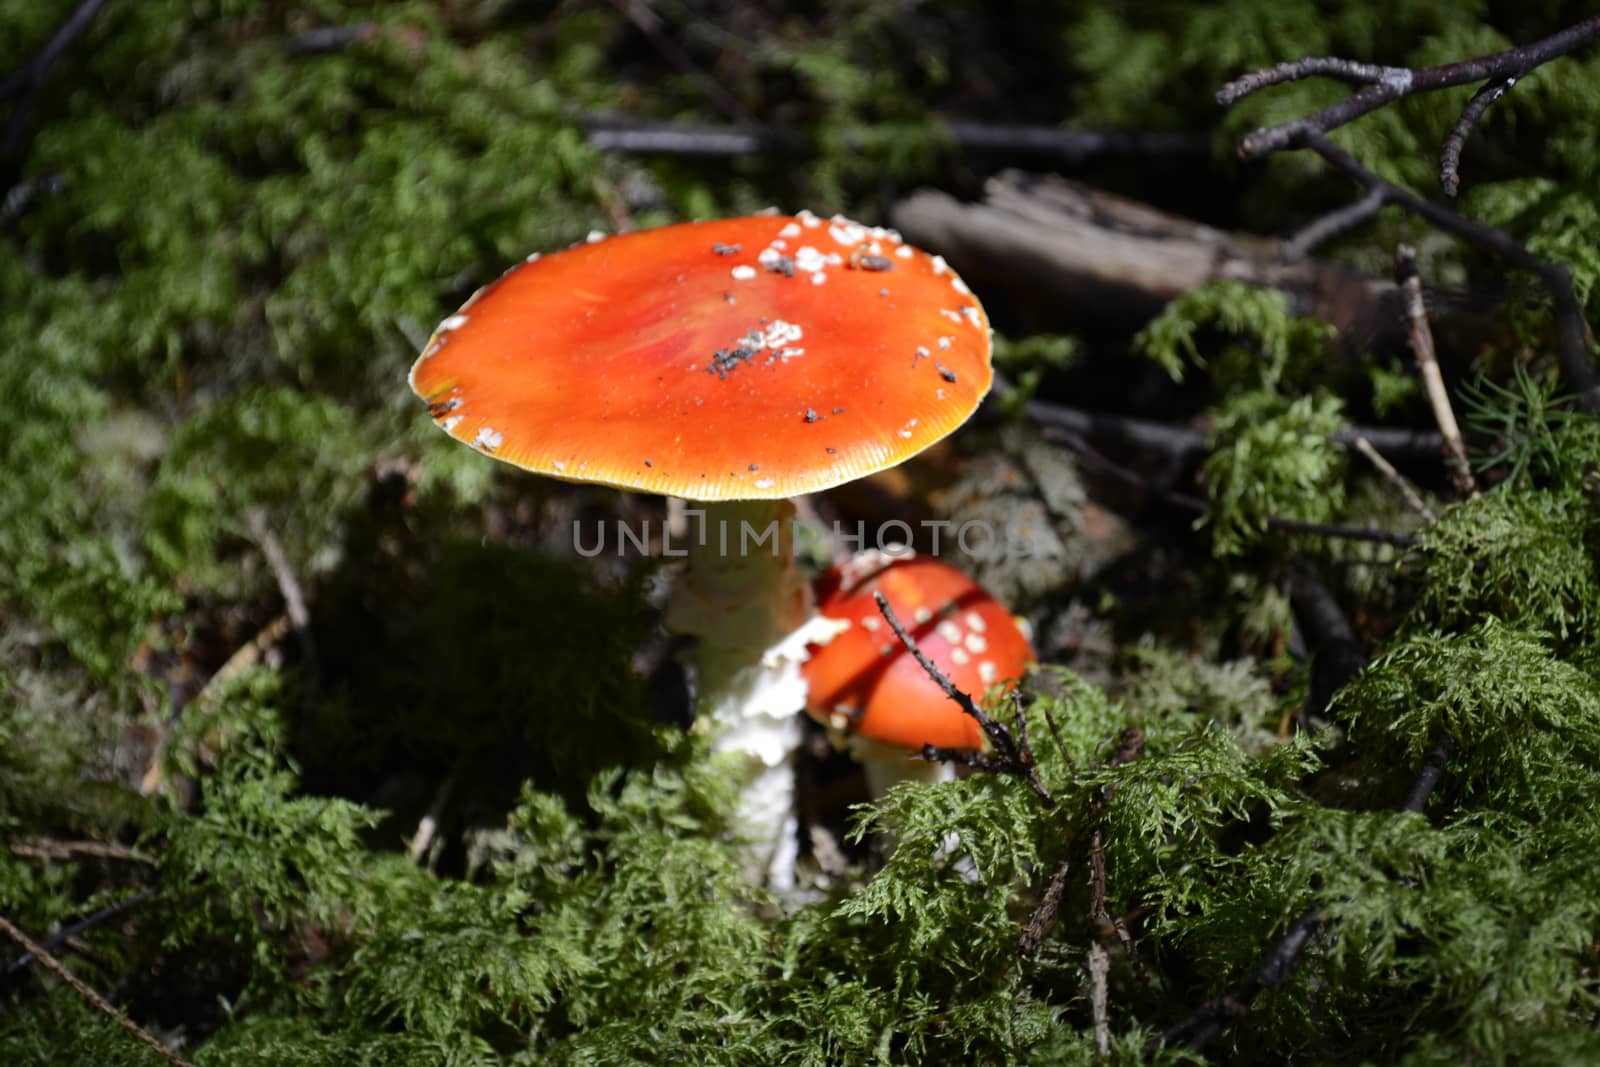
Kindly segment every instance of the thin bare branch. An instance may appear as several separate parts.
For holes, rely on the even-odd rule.
[[[426,812],[419,822],[417,830],[408,848],[409,854],[413,862],[426,865],[431,872],[437,860],[436,836],[446,808],[454,791],[458,778],[457,770],[452,770],[440,783]]]
[[[61,24],[42,48],[28,61],[0,81],[0,100],[17,97],[0,138],[0,189],[8,188],[19,172],[29,139],[28,127],[38,95],[53,66],[72,44],[85,33],[108,0],[83,0]]]
[[[1025,417],[1040,424],[1083,434],[1111,437],[1129,444],[1164,452],[1181,459],[1200,455],[1207,450],[1206,437],[1202,432],[1173,424],[1102,412],[1094,412],[1046,401],[1030,400],[1023,405]],[[1441,437],[1430,432],[1365,426],[1348,426],[1329,436],[1335,443],[1351,445],[1358,438],[1365,438],[1387,454],[1413,458],[1432,458],[1440,455]]]
[[[1350,204],[1321,216],[1305,226],[1283,246],[1282,254],[1285,260],[1303,259],[1322,244],[1352,229],[1376,215],[1384,205],[1386,199],[1380,190],[1370,190],[1366,195]]]
[[[957,687],[923,652],[905,628],[882,593],[875,592],[873,596],[881,614],[897,637],[941,690],[978,724],[995,752],[993,757],[962,755],[976,766],[1002,773],[1009,773],[1023,778],[1047,808],[1056,802],[1038,776],[1033,754],[1024,742],[1019,742],[1011,730],[988,714],[970,695]],[[951,752],[929,745],[924,747],[924,758],[945,759],[953,756]],[[1020,718],[1024,713],[1020,706],[1016,709]]]
[[[1090,917],[1100,926],[1116,926],[1105,911],[1105,871],[1100,822],[1116,788],[1113,783],[1101,789],[1090,805],[1083,819],[1083,824],[1093,827],[1088,846],[1091,864],[1091,896]],[[1056,918],[1064,891],[1070,866],[1070,857],[1062,860],[1018,940],[1017,953],[1025,957],[1035,954]],[[1130,727],[1122,731],[1117,740],[1117,747],[1106,765],[1122,766],[1138,758],[1143,752],[1145,740],[1142,730]],[[1119,936],[1126,937],[1126,932],[1117,926]]]
[[[43,47],[29,60],[0,81],[0,100],[14,96],[25,87],[37,87],[57,60],[89,27],[108,0],[83,0],[60,25]]]
[[[1192,1051],[1201,1052],[1229,1022],[1245,1016],[1258,993],[1282,983],[1294,973],[1301,954],[1318,928],[1326,923],[1318,908],[1313,907],[1300,916],[1243,983],[1231,990],[1202,1004],[1182,1020],[1164,1031],[1160,1044],[1170,1046],[1181,1042]],[[1452,739],[1444,737],[1425,756],[1402,811],[1421,812],[1438,783],[1455,746]]]
[[[1425,809],[1427,801],[1436,788],[1451,757],[1455,753],[1456,744],[1453,738],[1444,735],[1427,753],[1402,809],[1407,812],[1420,813]]]
[[[1437,521],[1436,516],[1425,502],[1412,484],[1364,437],[1357,437],[1353,445],[1400,494],[1409,507],[1430,524]]]
[[[370,42],[378,36],[379,28],[375,22],[363,21],[351,24],[316,27],[294,34],[285,43],[285,50],[291,55],[298,56],[321,55],[339,52],[358,44]]]
[[[1061,861],[1054,872],[1039,903],[1018,938],[1016,949],[1019,956],[1030,957],[1035,954],[1056,917],[1066,886],[1071,866],[1070,856]]]
[[[114,1007],[99,994],[71,972],[42,946],[5,918],[0,916],[0,932],[20,946],[40,964],[65,983],[94,1008],[112,1019],[127,1032],[176,1067],[194,1067],[191,1063],[169,1048]]]
[[[1600,411],[1600,382],[1593,365],[1593,340],[1573,288],[1570,268],[1562,263],[1547,261],[1531,253],[1505,231],[1468,218],[1448,208],[1426,200],[1377,176],[1320,134],[1311,131],[1301,136],[1299,143],[1315,152],[1331,165],[1369,190],[1381,189],[1386,203],[1400,206],[1471,245],[1494,254],[1512,266],[1536,275],[1551,296],[1556,330],[1556,354],[1566,381],[1585,410]]]
[[[999,124],[946,120],[940,131],[949,145],[960,152],[1001,154],[1071,163],[1109,156],[1201,156],[1210,152],[1212,142],[1209,134],[1162,131],[1101,131],[1015,124]],[[806,154],[813,147],[810,137],[803,132],[775,126],[744,123],[722,125],[660,122],[598,113],[585,119],[585,140],[592,148],[630,153],[709,158]],[[845,145],[857,151],[864,147],[863,138],[846,134]]]
[[[1095,1042],[1098,1055],[1103,1058],[1109,1056],[1109,1042],[1110,1034],[1108,1000],[1109,955],[1099,941],[1090,943],[1087,951],[1086,966],[1090,979],[1090,998]]]
[[[1261,992],[1278,985],[1292,976],[1298,965],[1299,956],[1323,921],[1318,910],[1312,909],[1299,917],[1241,985],[1203,1004],[1183,1020],[1163,1032],[1162,1044],[1170,1046],[1181,1042],[1194,1052],[1202,1051],[1227,1023],[1245,1016],[1254,998]]]
[[[1600,16],[1593,16],[1540,41],[1494,54],[1421,69],[1369,65],[1330,57],[1319,57],[1296,60],[1245,75],[1223,86],[1217,93],[1218,103],[1225,107],[1262,88],[1312,76],[1326,76],[1366,86],[1339,102],[1310,115],[1249,133],[1239,144],[1239,156],[1253,159],[1291,146],[1308,135],[1329,132],[1375,109],[1411,95],[1466,84],[1518,77],[1546,62],[1579,49],[1600,36]]]
[[[1514,74],[1485,84],[1471,98],[1443,143],[1441,153],[1439,178],[1442,189],[1447,196],[1455,197],[1459,189],[1459,174],[1460,158],[1468,136],[1487,110],[1515,85],[1521,74]]]
[[[666,24],[646,0],[612,0],[612,5],[640,31],[663,58],[683,75],[689,78],[705,95],[709,102],[726,116],[737,121],[749,121],[752,117],[739,101],[698,64],[667,30]]]
[[[62,927],[40,944],[48,951],[52,951],[88,930],[105,922],[155,897],[157,892],[153,889],[144,889]],[[7,966],[5,973],[7,978],[24,970],[36,957],[30,952],[25,952]]]
[[[259,509],[252,509],[246,516],[251,532],[271,569],[285,603],[285,611],[295,629],[304,629],[310,625],[310,617],[304,592],[279,541],[268,523],[264,512]]]
[[[1403,244],[1397,247],[1395,261],[1396,280],[1404,296],[1410,342],[1433,414],[1442,435],[1447,465],[1458,491],[1464,496],[1476,498],[1480,495],[1473,477],[1459,426],[1442,376],[1426,311],[1414,247]]]
[[[79,857],[87,857],[131,862],[149,865],[156,863],[155,858],[125,846],[89,841],[62,841],[44,838],[29,838],[12,843],[8,848],[13,854],[27,858],[50,860],[67,860]]]
[[[246,521],[273,574],[284,602],[285,612],[296,635],[307,668],[315,674],[317,668],[318,658],[312,636],[310,614],[303,588],[281,544],[267,521],[265,513],[260,508],[252,508],[246,515]]]
[[[1224,85],[1216,94],[1217,104],[1226,107],[1264,88],[1312,77],[1326,77],[1356,85],[1372,85],[1405,78],[1411,74],[1407,68],[1370,64],[1334,57],[1308,57],[1280,63],[1245,75]]]

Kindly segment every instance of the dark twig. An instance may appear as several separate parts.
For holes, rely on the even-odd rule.
[[[1513,87],[1521,75],[1515,74],[1485,84],[1471,98],[1443,143],[1441,153],[1439,178],[1442,189],[1447,196],[1454,197],[1458,194],[1460,157],[1472,129],[1491,106]]]
[[[1093,826],[1089,840],[1091,871],[1091,897],[1090,918],[1100,925],[1113,925],[1105,909],[1105,875],[1101,823],[1107,805],[1116,791],[1116,784],[1109,784],[1098,792],[1082,820],[1084,826]],[[1070,865],[1070,859],[1063,859],[1017,942],[1017,953],[1024,957],[1033,955],[1056,918]],[[1145,740],[1141,730],[1129,727],[1119,735],[1116,750],[1106,765],[1114,767],[1130,763],[1142,754]]]
[[[1198,456],[1207,450],[1205,433],[1172,424],[1100,412],[1093,412],[1045,401],[1029,400],[1022,409],[1030,421],[1083,434],[1111,437],[1130,444],[1166,453],[1180,459]],[[1337,431],[1329,438],[1338,444],[1353,445],[1357,438],[1365,438],[1385,454],[1410,458],[1434,458],[1440,454],[1441,437],[1431,432],[1350,425]]]
[[[874,592],[874,598],[881,614],[900,641],[942,691],[979,725],[995,752],[994,756],[959,754],[982,769],[1021,776],[1047,808],[1056,802],[1038,776],[1033,754],[1025,741],[1025,726],[1022,742],[1003,724],[993,718],[965,692],[958,688],[923,652],[901,623],[883,594]],[[954,753],[928,744],[923,751],[925,758],[940,760],[952,758]],[[1020,721],[1024,713],[1019,704],[1016,710]]]
[[[1108,156],[1200,156],[1210,152],[1211,137],[1204,133],[1072,130],[1049,126],[993,124],[950,120],[943,123],[942,134],[953,148],[968,153],[986,152],[1072,163]],[[717,125],[656,122],[612,115],[592,115],[584,121],[586,143],[598,149],[633,153],[712,158],[805,154],[813,148],[810,136],[802,131],[748,123]],[[869,138],[847,133],[845,145],[859,151]]]
[[[1312,77],[1327,77],[1357,85],[1381,84],[1385,79],[1401,78],[1409,72],[1401,68],[1363,63],[1334,57],[1308,57],[1297,60],[1288,61],[1244,75],[1226,84],[1215,94],[1219,105],[1226,107],[1264,88]]]
[[[64,20],[44,46],[28,61],[0,81],[0,100],[14,96],[25,87],[35,87],[41,83],[53,64],[88,28],[108,0],[82,0],[78,7]]]
[[[146,889],[135,893],[61,928],[40,944],[47,951],[52,951],[86,931],[153,898],[156,894],[155,889]],[[8,965],[6,972],[7,979],[25,969],[36,957],[29,950]]]
[[[1064,443],[1081,457],[1089,460],[1116,477],[1139,489],[1152,493],[1168,504],[1193,514],[1203,515],[1207,509],[1206,503],[1198,497],[1158,486],[1134,471],[1109,459],[1092,447],[1082,435],[1057,427],[1046,427],[1044,437]],[[1407,535],[1370,527],[1356,527],[1315,523],[1269,515],[1266,521],[1270,528],[1288,532],[1391,545],[1400,548],[1409,548],[1414,540]]]
[[[728,125],[707,125],[651,122],[609,115],[594,115],[584,121],[586,143],[594,149],[643,154],[713,158],[798,154],[805,151],[808,143],[806,138],[792,131],[750,124]]]
[[[1227,1023],[1242,1017],[1247,1013],[1254,998],[1262,991],[1276,986],[1291,977],[1298,965],[1299,956],[1323,921],[1316,908],[1301,915],[1267,954],[1247,979],[1237,987],[1203,1004],[1183,1020],[1163,1032],[1161,1044],[1170,1046],[1181,1042],[1192,1051],[1201,1052]]]
[[[1439,366],[1431,329],[1428,321],[1414,247],[1402,244],[1396,248],[1395,279],[1403,295],[1411,345],[1431,408],[1442,436],[1447,467],[1460,494],[1472,498],[1479,496],[1460,431]]]
[[[0,188],[9,187],[20,163],[27,140],[27,127],[38,94],[52,67],[61,56],[89,27],[108,0],[83,0],[61,24],[42,48],[28,61],[0,81],[0,100],[18,96],[0,139]]]
[[[1374,527],[1358,527],[1310,522],[1278,516],[1268,516],[1267,523],[1270,528],[1285,532],[1306,534],[1339,539],[1389,545],[1398,548],[1409,548],[1413,543],[1412,536]]]
[[[354,24],[317,27],[293,35],[285,43],[285,49],[290,55],[303,56],[329,54],[339,52],[353,46],[374,40],[380,32],[377,24],[370,21],[363,21]]]
[[[1296,622],[1309,652],[1311,670],[1304,700],[1296,710],[1295,715],[1303,734],[1314,735],[1316,721],[1325,717],[1332,699],[1366,664],[1365,652],[1344,610],[1313,564],[1303,556],[1296,554],[1289,558],[1286,570],[1287,591]]]
[[[1019,956],[1030,957],[1035,954],[1056,917],[1066,886],[1071,865],[1070,856],[1060,862],[1047,885],[1044,893],[1018,938],[1016,949]]]
[[[99,994],[75,975],[44,948],[4,917],[0,917],[0,932],[20,946],[37,962],[64,982],[92,1007],[111,1018],[128,1033],[176,1067],[194,1067],[191,1063],[166,1046],[114,1007]]]
[[[1360,199],[1313,220],[1287,241],[1282,250],[1283,258],[1288,261],[1304,258],[1322,244],[1352,229],[1376,215],[1385,204],[1385,197],[1380,190],[1371,190]]]
[[[1053,714],[1047,703],[1042,709],[1046,724],[1061,758],[1064,766],[1070,768],[1073,762],[1063,740]]]
[[[1495,83],[1518,77],[1550,60],[1577,50],[1600,36],[1600,16],[1594,16],[1540,41],[1494,54],[1423,69],[1374,65],[1327,57],[1304,58],[1251,73],[1222,86],[1216,97],[1219,104],[1226,107],[1263,88],[1309,77],[1327,76],[1365,87],[1337,103],[1308,116],[1251,132],[1240,142],[1239,153],[1242,158],[1256,158],[1291,146],[1307,136],[1329,132],[1375,109],[1414,94],[1484,81]]]
[[[1557,356],[1565,378],[1585,410],[1600,410],[1600,383],[1593,366],[1592,340],[1583,313],[1572,286],[1571,271],[1565,264],[1545,260],[1528,251],[1505,231],[1468,218],[1383,180],[1317,132],[1302,133],[1298,143],[1313,150],[1332,166],[1356,181],[1369,191],[1381,190],[1385,203],[1400,206],[1474,246],[1497,255],[1512,266],[1536,275],[1551,296],[1557,335]],[[1373,438],[1374,445],[1392,452]]]
[[[663,58],[683,75],[693,81],[715,108],[728,117],[737,121],[748,121],[752,117],[740,103],[691,57],[688,53],[666,30],[665,23],[646,0],[612,0],[612,5],[640,31]]]
[[[1455,751],[1455,740],[1445,735],[1426,754],[1417,777],[1402,808],[1404,812],[1420,813],[1424,810],[1428,799],[1436,788],[1449,760]]]
[[[1168,1046],[1183,1042],[1191,1051],[1200,1052],[1230,1022],[1246,1015],[1254,998],[1262,991],[1280,984],[1294,974],[1300,956],[1316,929],[1325,922],[1317,908],[1312,908],[1301,915],[1267,954],[1248,979],[1236,988],[1201,1005],[1181,1021],[1164,1031],[1161,1043]],[[1402,810],[1406,812],[1421,812],[1440,779],[1454,748],[1454,741],[1447,736],[1436,743],[1425,757]]]
[[[1071,163],[1104,156],[1149,156],[1153,157],[1202,156],[1209,154],[1213,144],[1211,135],[1203,132],[1161,131],[1103,131],[1064,129],[1055,127],[945,120],[944,132],[953,145],[966,152],[994,152],[1050,158]]]

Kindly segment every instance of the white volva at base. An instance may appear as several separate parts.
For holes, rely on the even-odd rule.
[[[698,671],[700,720],[711,731],[713,750],[742,756],[741,796],[734,829],[740,839],[743,866],[750,881],[783,895],[794,888],[798,844],[793,765],[803,735],[800,718],[806,703],[806,686],[801,670],[809,643],[826,643],[847,624],[814,616],[809,588],[799,576],[793,558],[793,506],[786,501],[705,503],[702,529],[691,531],[687,570],[667,609],[666,622],[673,631],[697,638],[694,656]],[[771,531],[776,540],[754,541]]]

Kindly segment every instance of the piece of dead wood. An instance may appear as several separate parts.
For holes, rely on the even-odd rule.
[[[1401,295],[1391,278],[1366,274],[1327,260],[1293,255],[1288,241],[1220,230],[1057,176],[1008,171],[988,180],[982,203],[963,203],[944,193],[922,189],[896,203],[890,220],[912,243],[940,252],[978,292],[999,294],[1021,313],[1029,329],[1051,329],[1137,325],[1157,313],[1169,300],[1215,280],[1230,279],[1287,293],[1293,313],[1319,318],[1337,327],[1347,351],[1405,345],[1406,329]],[[1454,340],[1485,336],[1492,310],[1458,289],[1428,288],[1427,303],[1443,349]]]

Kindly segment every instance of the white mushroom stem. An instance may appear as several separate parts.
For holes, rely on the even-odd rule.
[[[915,782],[924,786],[954,780],[958,777],[952,762],[923,760],[902,748],[885,745],[853,735],[846,741],[851,755],[862,768],[870,799],[876,803],[893,787],[903,782]],[[955,869],[966,882],[977,882],[977,872],[969,857],[962,856],[956,861]],[[945,855],[955,855],[961,851],[961,839],[954,833],[946,834],[940,852]],[[885,857],[899,845],[898,835],[886,833]]]
[[[687,569],[667,608],[666,623],[675,632],[694,637],[701,721],[713,734],[713,749],[745,757],[736,831],[743,840],[744,863],[749,880],[782,893],[793,888],[798,839],[794,797],[794,761],[801,739],[800,712],[806,703],[806,685],[800,669],[809,643],[824,643],[839,631],[836,621],[813,617],[810,589],[798,574],[793,556],[794,507],[785,500],[708,503],[690,526]]]
[[[927,785],[952,780],[956,777],[954,766],[951,762],[924,760],[906,750],[866,740],[857,735],[850,738],[847,743],[852,756],[862,768],[870,798],[875,801],[881,798],[895,785],[908,781]]]

